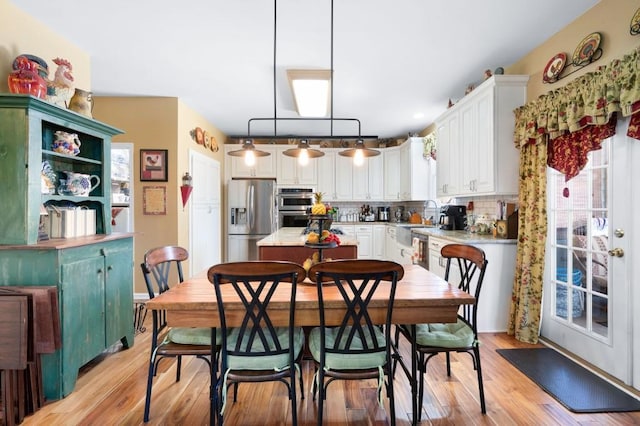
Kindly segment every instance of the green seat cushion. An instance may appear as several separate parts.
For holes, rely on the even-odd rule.
[[[288,367],[289,363],[288,352],[280,355],[258,356],[239,356],[229,355],[227,359],[229,369],[240,370],[279,370]],[[305,338],[303,330],[300,326],[294,329],[294,358],[297,358],[303,346]],[[288,334],[289,330],[288,327],[275,327],[277,335],[276,337],[280,344],[284,348],[289,348]],[[227,348],[235,348],[239,336],[238,328],[233,328],[227,337]],[[256,352],[262,352],[264,349],[261,340],[256,338],[254,342],[252,350]],[[267,336],[270,349],[275,349],[273,341],[269,335]]]
[[[167,338],[171,342],[180,344],[199,345],[210,345],[211,339],[211,328],[200,328],[178,327],[174,327],[169,330]],[[219,331],[216,335],[216,345],[220,345],[220,334]]]
[[[374,327],[375,338],[381,347],[380,351],[369,353],[337,354],[327,352],[325,359],[326,368],[335,370],[348,369],[369,369],[385,365],[386,359],[386,343],[384,334],[379,328]],[[309,349],[314,359],[319,362],[320,358],[321,338],[321,329],[317,327],[311,330],[309,337]],[[330,348],[334,346],[338,329],[336,328],[326,328],[325,341],[326,346]],[[350,348],[355,350],[364,348],[362,342],[356,335],[353,340]],[[368,346],[371,347],[371,336],[367,336]]]
[[[420,345],[425,346],[442,347],[447,348],[468,347],[472,346],[474,339],[474,334],[472,329],[464,322],[459,320],[455,323],[429,324],[418,324],[416,327],[416,342]]]

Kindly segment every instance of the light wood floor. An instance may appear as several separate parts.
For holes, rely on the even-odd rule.
[[[487,408],[486,416],[480,413],[476,380],[470,357],[465,354],[452,356],[452,377],[446,377],[444,358],[432,360],[429,364],[422,425],[467,425],[474,424],[513,425],[573,425],[594,424],[619,425],[640,424],[640,412],[609,414],[575,414],[568,411],[496,353],[495,349],[533,346],[523,344],[504,334],[483,334],[480,339]],[[129,350],[114,349],[83,368],[74,392],[62,400],[49,404],[23,421],[25,425],[142,425],[150,339],[150,330],[136,336],[135,345]],[[155,380],[151,409],[150,425],[206,425],[209,421],[209,379],[206,364],[200,360],[188,358],[184,360],[181,382],[175,382],[175,362],[165,359]],[[387,412],[377,405],[375,382],[335,382],[329,387],[325,415],[325,425],[388,425]],[[240,386],[237,403],[229,405],[225,423],[229,425],[290,425],[290,407],[283,384],[245,384]],[[410,425],[411,411],[408,383],[399,369],[395,381],[397,425]],[[306,391],[304,400],[298,403],[299,425],[316,425],[316,406],[309,393],[313,368],[308,361],[303,367]]]

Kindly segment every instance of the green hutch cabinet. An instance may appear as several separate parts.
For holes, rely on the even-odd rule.
[[[122,132],[115,128],[31,96],[0,94],[0,195],[4,207],[0,222],[0,286],[57,286],[58,292],[62,347],[54,353],[42,355],[42,372],[46,400],[60,399],[73,391],[79,368],[119,340],[126,349],[134,343],[133,304],[133,234],[111,234],[110,154],[111,137]],[[42,206],[81,206],[95,211],[96,235],[38,241],[40,213]],[[41,173],[45,160],[55,173],[72,172],[99,176],[100,184],[87,196],[71,196],[43,191]],[[77,134],[81,142],[80,152],[76,157],[53,152],[52,146],[56,130]]]

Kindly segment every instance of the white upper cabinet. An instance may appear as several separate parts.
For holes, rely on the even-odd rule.
[[[383,161],[384,165],[384,200],[389,201],[401,201],[401,189],[400,166],[400,147],[393,147],[389,148],[386,148],[383,153],[384,157]]]
[[[329,172],[324,170],[319,171],[318,182],[318,190],[323,187],[328,189],[321,191],[329,194],[330,185],[332,182],[334,196],[325,199],[333,201],[374,201],[383,199],[383,155],[366,158],[363,166],[355,166],[351,157],[340,156],[338,148],[333,154],[334,160],[333,177],[326,176]],[[327,160],[327,170],[331,160]],[[325,175],[327,178],[327,182],[323,182]],[[324,150],[326,158],[328,150]],[[318,165],[322,168],[324,163]]]
[[[386,148],[384,155],[384,200],[389,201],[422,201],[435,198],[436,190],[436,160],[424,158],[424,139],[419,137],[412,137],[398,147]]]
[[[335,200],[344,201],[349,201],[353,200],[353,192],[352,188],[353,184],[352,165],[353,159],[349,157],[346,157],[336,154],[335,159],[335,191],[336,195]]]
[[[529,76],[507,75],[497,75],[490,78],[448,110],[435,121],[438,134],[438,164],[437,197],[480,195],[518,194],[518,178],[519,154],[513,143],[514,117],[513,110],[526,102],[526,86]]]
[[[383,154],[377,156],[365,158],[364,164],[360,166],[353,165],[353,159],[348,157],[351,164],[353,180],[352,197],[354,201],[374,201],[383,200],[383,178],[384,180]]]
[[[227,179],[234,178],[250,178],[254,177],[263,178],[277,178],[276,167],[277,162],[276,157],[276,146],[270,145],[258,145],[257,149],[271,153],[271,155],[262,157],[257,157],[255,166],[247,166],[244,161],[244,157],[229,156],[228,152],[242,149],[242,144],[224,144],[225,154],[225,166]]]
[[[434,199],[436,194],[436,160],[425,158],[424,153],[424,140],[420,137],[411,137],[400,146],[400,168],[399,172],[400,178],[401,199],[404,201],[424,201],[430,199]]]
[[[296,146],[290,145],[278,146],[276,150],[277,178],[278,185],[296,185],[315,186],[317,183],[317,163],[319,159],[310,158],[307,164],[303,166],[299,164],[298,158],[286,156],[282,152]]]
[[[325,201],[335,201],[337,196],[336,191],[336,177],[335,173],[337,150],[331,149],[323,149],[325,155],[313,160],[317,162],[317,183],[316,187],[318,192],[322,192],[324,194],[323,199]]]

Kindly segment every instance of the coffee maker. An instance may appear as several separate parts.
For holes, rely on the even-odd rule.
[[[466,206],[460,205],[445,205],[441,207],[439,222],[440,229],[447,230],[464,230],[466,227]]]
[[[390,207],[386,207],[382,206],[384,207],[378,207],[378,215],[377,220],[381,222],[388,222],[390,218]]]

